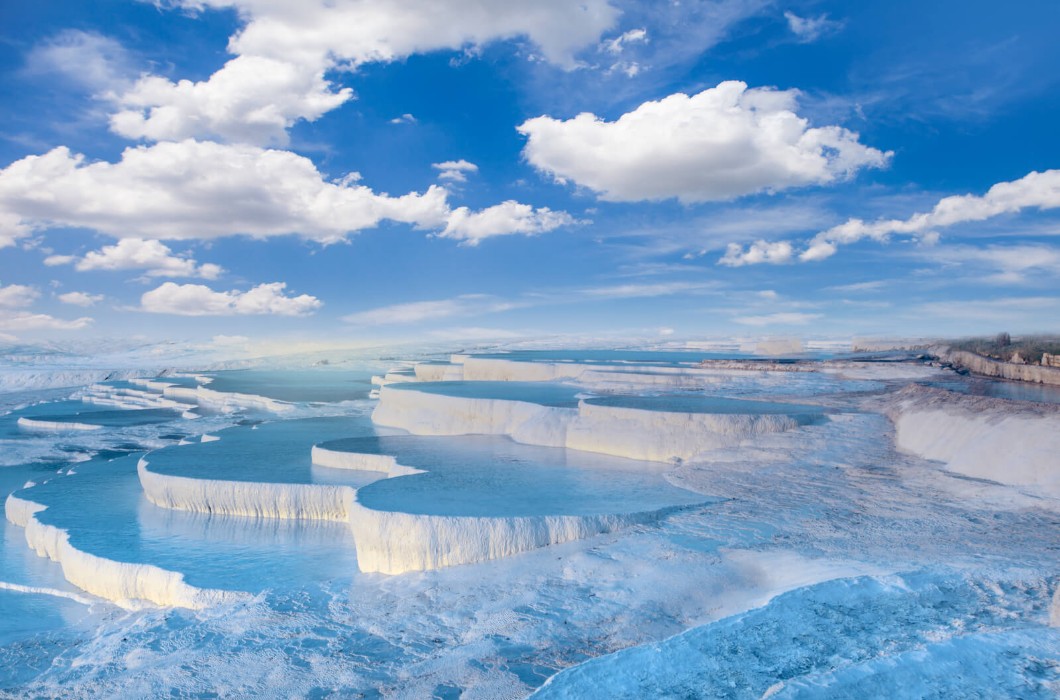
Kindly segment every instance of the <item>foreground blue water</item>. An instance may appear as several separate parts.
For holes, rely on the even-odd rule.
[[[968,481],[893,449],[890,423],[865,402],[897,381],[807,373],[736,375],[701,391],[593,398],[590,402],[651,411],[784,413],[810,417],[797,429],[751,439],[713,455],[710,465],[653,464],[513,443],[503,436],[412,437],[372,426],[365,382],[378,366],[356,370],[279,370],[214,373],[210,390],[269,397],[292,404],[279,414],[248,406],[186,419],[179,412],[97,407],[51,395],[0,418],[0,489],[48,506],[37,518],[68,531],[72,545],[115,561],[149,564],[178,572],[192,585],[247,593],[242,599],[202,610],[118,607],[67,584],[60,566],[29,550],[24,529],[6,522],[0,555],[0,694],[18,697],[523,697],[539,689],[544,697],[1055,697],[1060,687],[1060,634],[1048,624],[1051,597],[1058,584],[1056,511],[997,484]],[[157,473],[208,480],[351,486],[368,508],[425,515],[484,516],[608,513],[681,506],[661,522],[468,566],[393,576],[359,573],[356,542],[345,523],[223,517],[157,508],[144,498],[135,467],[144,455]],[[447,382],[399,389],[572,407],[592,389],[559,384]],[[320,443],[335,450],[385,454],[426,473],[384,480],[380,473],[313,466],[310,449]],[[17,418],[29,415],[102,424],[99,431],[40,433],[18,428]],[[556,353],[531,359],[629,363],[638,359],[623,353]],[[686,356],[640,357],[673,366]]]

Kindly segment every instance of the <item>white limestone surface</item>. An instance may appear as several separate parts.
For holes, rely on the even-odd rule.
[[[459,364],[418,363],[414,367],[416,381],[430,382],[443,381],[458,381],[463,379],[463,366]]]
[[[577,415],[567,428],[565,447],[639,460],[663,462],[684,462],[703,458],[708,451],[734,446],[747,439],[761,434],[787,431],[799,427],[799,421],[791,415],[764,414],[711,414],[656,411],[595,405],[582,400]]]
[[[582,401],[577,409],[550,407],[519,401],[459,397],[383,387],[372,421],[379,425],[400,428],[417,435],[504,434],[523,444],[568,448],[648,461],[677,462],[700,458],[710,450],[731,446],[760,434],[786,431],[798,426],[800,421],[789,415],[702,414],[657,411],[599,406]]]
[[[311,460],[314,465],[330,468],[384,473],[388,478],[423,473],[422,470],[398,464],[394,456],[332,450],[319,446],[313,446],[311,454]]]
[[[468,517],[425,515],[372,510],[354,501],[351,505],[350,524],[357,546],[358,565],[362,571],[392,574],[435,569],[508,557],[538,548],[611,532],[637,524],[657,521],[676,509],[629,514],[576,516],[564,515],[520,517]]]
[[[290,484],[203,479],[162,474],[150,471],[148,459],[141,458],[136,469],[146,498],[156,506],[172,509],[204,513],[282,519],[300,519],[346,521],[348,516],[348,504],[354,493],[354,489],[342,485]]]
[[[47,507],[12,494],[8,496],[5,506],[6,516],[10,522],[23,528],[28,545],[38,554],[59,563],[67,581],[86,592],[128,608],[141,607],[144,601],[162,606],[200,609],[244,598],[245,594],[215,589],[202,589],[186,583],[183,574],[151,565],[120,562],[86,552],[73,546],[66,530],[43,523],[35,516]]]
[[[947,470],[1022,488],[1041,496],[1060,499],[1060,407],[965,395],[927,387],[910,387],[897,393],[887,409],[895,426],[897,446],[900,450],[944,463]]]
[[[577,409],[553,407],[518,401],[456,397],[384,386],[380,391],[380,400],[372,415],[372,419],[377,425],[400,428],[417,435],[446,435],[487,434],[508,435],[518,442],[536,445],[562,447],[566,445],[566,428],[577,414]]]
[[[27,430],[45,432],[91,431],[100,430],[103,426],[69,421],[52,421],[20,417],[17,422],[18,427]]]

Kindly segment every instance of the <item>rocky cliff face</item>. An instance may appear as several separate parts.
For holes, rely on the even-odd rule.
[[[932,352],[944,362],[951,363],[955,368],[965,369],[974,374],[1005,379],[1060,386],[1060,368],[1051,366],[1028,365],[1002,362],[964,351],[957,351],[944,347],[934,348]]]

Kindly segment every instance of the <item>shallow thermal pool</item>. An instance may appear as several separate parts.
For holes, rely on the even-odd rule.
[[[350,574],[357,571],[352,535],[344,524],[324,522],[277,521],[228,516],[214,516],[162,509],[149,503],[142,493],[136,471],[138,453],[111,460],[95,459],[78,465],[77,472],[16,493],[18,497],[48,506],[35,517],[43,523],[66,530],[74,548],[105,558],[122,562],[150,564],[185,574],[186,582],[197,587],[249,591],[290,587]]]
[[[521,401],[554,407],[576,408],[580,397],[586,395],[585,389],[563,383],[506,381],[445,381],[441,382],[412,382],[387,385],[388,390],[414,391],[463,398],[498,400]]]
[[[35,420],[62,423],[92,425],[104,427],[130,427],[163,423],[175,420],[181,417],[181,411],[173,409],[140,409],[96,410],[83,408],[73,413],[30,413],[25,416],[28,420]]]
[[[1060,386],[1055,386],[1003,380],[996,379],[968,378],[957,375],[944,380],[923,382],[927,386],[975,395],[1021,401],[1060,404]]]
[[[586,404],[611,407],[666,412],[713,414],[752,415],[786,415],[811,417],[823,415],[827,410],[822,407],[813,405],[729,398],[700,393],[687,393],[668,395],[621,395],[597,397],[586,399]]]
[[[216,441],[169,447],[149,453],[146,457],[152,472],[193,478],[272,483],[318,483],[357,486],[380,477],[379,473],[315,467],[311,463],[312,446],[322,441],[359,436],[374,436],[377,430],[366,415],[288,420],[238,426],[214,433],[222,439]]]
[[[674,486],[663,479],[664,465],[548,447],[522,445],[502,436],[471,436],[449,437],[396,436],[351,438],[322,444],[330,450],[391,455],[402,465],[427,471],[426,473],[377,481],[358,490],[358,501],[371,509],[431,515],[504,517],[511,516],[616,514],[653,511],[668,507],[689,505],[715,500]]]
[[[235,370],[204,373],[213,380],[206,385],[211,390],[228,393],[250,394],[288,402],[341,402],[367,398],[372,388],[370,380],[372,374],[366,370],[310,369],[306,370]]]

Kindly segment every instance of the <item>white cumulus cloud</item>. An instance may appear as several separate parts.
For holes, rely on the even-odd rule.
[[[983,195],[966,194],[941,198],[930,211],[918,213],[906,219],[883,219],[871,222],[855,217],[822,232],[802,244],[797,256],[800,261],[809,262],[824,260],[835,254],[842,245],[848,245],[867,239],[885,243],[894,235],[905,235],[925,249],[937,245],[940,237],[936,229],[985,220],[1007,214],[1015,214],[1028,209],[1047,210],[1060,208],[1060,169],[1040,172],[1032,172],[1020,179],[995,184]],[[967,260],[996,258],[999,266],[1015,280],[1023,270],[1042,266],[1026,264],[1028,250],[1006,250],[1001,247],[972,255],[966,248],[958,253],[949,247],[950,258],[956,255]],[[737,244],[729,244],[726,254],[720,262],[724,264],[751,264],[777,261],[753,250],[760,242],[745,249]],[[777,242],[768,245],[790,247],[794,252],[796,243]]]
[[[808,120],[795,113],[797,92],[762,88],[749,89],[744,82],[728,81],[691,96],[680,93],[644,103],[610,123],[588,112],[565,121],[545,116],[530,119],[517,128],[528,138],[523,154],[533,166],[562,182],[570,181],[595,191],[607,201],[630,201],[678,199],[684,202],[722,201],[749,194],[810,185],[823,185],[848,177],[865,167],[884,167],[891,154],[860,144],[858,134],[837,126],[810,127]]]
[[[220,266],[210,263],[199,265],[191,258],[174,255],[171,249],[160,241],[127,238],[119,241],[114,245],[104,246],[101,250],[88,252],[83,258],[78,259],[72,256],[50,256],[44,260],[46,265],[53,265],[75,262],[75,268],[79,271],[103,270],[107,271],[128,270],[144,270],[147,277],[198,277],[206,279],[215,279],[224,271]]]
[[[30,306],[40,295],[38,291],[32,287],[16,284],[0,286],[0,307],[7,308],[21,308]]]
[[[515,234],[532,235],[550,231],[560,227],[577,223],[575,219],[568,213],[547,208],[536,208],[510,199],[501,203],[476,212],[466,207],[460,207],[450,212],[445,229],[437,237],[459,240],[467,245],[475,246],[484,239],[496,236]]]
[[[0,247],[34,231],[63,226],[89,228],[119,239],[137,239],[141,242],[85,259],[79,264],[94,265],[129,264],[134,250],[156,259],[158,271],[189,272],[204,278],[214,278],[221,269],[179,258],[164,263],[161,249],[143,244],[147,239],[186,240],[245,235],[257,238],[293,234],[325,244],[339,242],[349,234],[371,228],[386,220],[439,231],[440,236],[474,243],[492,235],[541,233],[573,221],[569,214],[510,201],[476,212],[464,207],[450,209],[446,188],[432,184],[423,194],[414,192],[394,197],[360,184],[355,173],[335,181],[326,180],[309,159],[288,151],[188,140],[127,148],[118,162],[92,162],[62,146],[39,156],[28,156],[0,170]],[[73,263],[72,256],[52,256],[48,264]]]
[[[994,184],[983,196],[970,194],[942,198],[930,211],[916,214],[907,219],[896,219],[867,222],[861,219],[853,218],[814,237],[799,258],[805,261],[821,260],[834,254],[840,245],[853,243],[867,238],[885,242],[892,234],[925,234],[937,229],[964,223],[981,221],[1001,215],[1017,213],[1025,209],[1035,208],[1041,210],[1060,208],[1060,170],[1049,170],[1042,172],[1032,172],[1018,180]]]
[[[87,327],[94,321],[91,317],[85,317],[69,320],[56,318],[46,314],[36,314],[25,312],[17,313],[0,313],[0,330],[7,331],[64,330],[79,330]]]
[[[353,91],[333,85],[327,73],[337,68],[355,68],[364,63],[396,61],[416,53],[481,46],[499,40],[526,37],[538,48],[543,58],[566,68],[576,67],[575,52],[596,43],[602,33],[612,26],[620,13],[605,0],[540,0],[530,3],[501,0],[307,0],[300,2],[277,2],[273,0],[179,0],[170,4],[197,11],[207,8],[237,10],[246,23],[230,40],[228,49],[235,57],[206,80],[195,82],[148,75],[116,99],[120,107],[111,124],[116,132],[129,137],[153,140],[208,136],[249,143],[285,143],[286,129],[299,119],[313,120],[350,99]]]
[[[58,299],[63,303],[69,304],[82,307],[90,307],[104,299],[103,294],[94,294],[78,291],[73,291],[58,295]]]
[[[294,233],[321,242],[339,242],[346,234],[374,226],[386,219],[427,227],[443,226],[448,214],[445,190],[439,187],[398,197],[374,193],[370,188],[351,182],[328,182],[309,159],[287,151],[188,140],[125,149],[119,162],[92,162],[62,146],[40,156],[28,156],[0,171],[0,235],[23,236],[28,229],[56,226],[88,227],[118,238],[165,239],[206,239],[239,234],[261,237]]]
[[[261,284],[246,291],[215,291],[206,285],[165,283],[141,296],[141,310],[148,312],[190,316],[272,315],[289,316],[304,316],[313,313],[323,305],[317,298],[306,294],[295,296],[285,296],[286,284],[281,282]]]
[[[432,164],[432,167],[440,171],[439,175],[439,179],[446,180],[453,182],[466,182],[466,173],[474,173],[478,171],[478,165],[463,159],[453,161],[446,161]]]
[[[120,109],[111,116],[111,129],[123,137],[153,141],[174,140],[205,136],[236,142],[263,144],[286,144],[287,129],[300,119],[313,121],[352,98],[354,92],[348,88],[334,90],[324,76],[325,66],[317,64],[307,66],[263,56],[240,56],[233,59],[206,81],[179,80],[175,82],[163,77],[148,75],[141,78],[119,98]]]
[[[794,249],[791,243],[785,241],[771,242],[760,240],[748,245],[745,250],[741,245],[733,243],[728,245],[725,254],[718,262],[719,264],[734,267],[738,267],[751,264],[765,263],[778,264],[789,262],[793,258]]]

